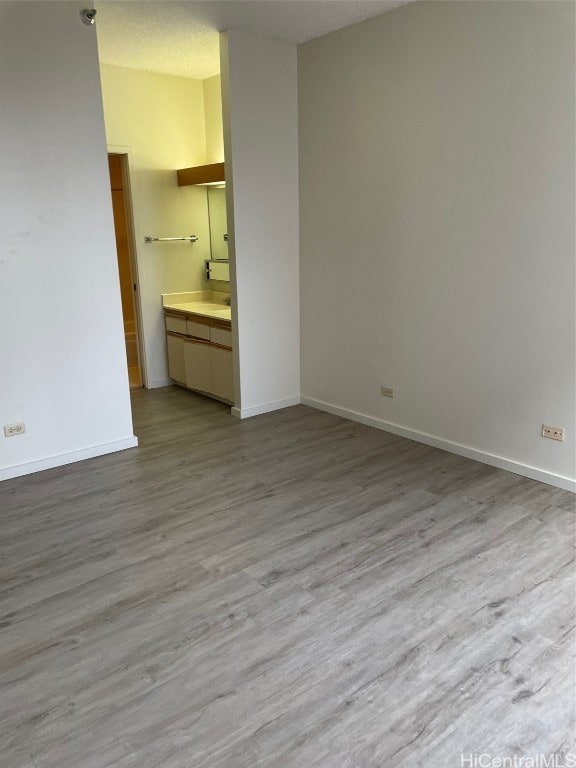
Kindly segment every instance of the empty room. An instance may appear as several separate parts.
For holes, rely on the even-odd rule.
[[[576,765],[576,191],[576,2],[570,0],[167,0],[0,0],[0,767],[9,768],[568,768]]]

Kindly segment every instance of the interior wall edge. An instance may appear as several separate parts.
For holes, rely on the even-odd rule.
[[[243,419],[283,409],[301,404],[302,401],[300,396],[296,394],[296,396],[279,400],[267,402],[246,408],[242,408],[234,407],[231,409],[232,415],[238,418]]]
[[[167,378],[155,379],[151,380],[147,382],[147,389],[153,389],[165,387],[174,385],[174,383],[171,379],[166,377]]]

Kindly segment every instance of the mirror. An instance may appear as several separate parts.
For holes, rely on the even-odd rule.
[[[207,188],[211,259],[214,260],[228,260],[227,224],[226,203],[226,190],[224,186],[211,186]]]

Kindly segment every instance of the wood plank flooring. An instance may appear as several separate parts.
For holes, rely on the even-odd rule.
[[[575,751],[575,506],[572,494],[302,406],[240,422],[222,405],[176,388],[132,393],[139,448],[0,484],[0,767],[5,768],[407,768],[461,768],[463,755],[524,756]]]

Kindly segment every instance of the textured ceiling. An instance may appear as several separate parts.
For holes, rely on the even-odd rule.
[[[411,0],[202,0],[99,0],[94,4],[98,11],[96,22],[101,61],[110,64],[174,75],[203,79],[220,72],[218,33],[223,30],[239,30],[299,44],[404,4]]]

